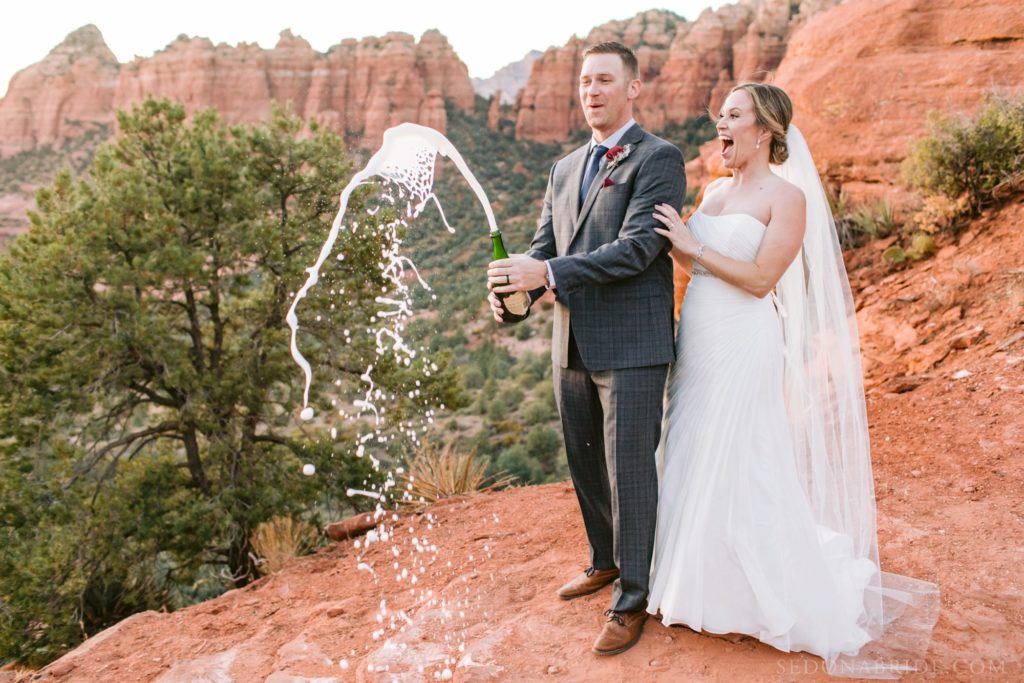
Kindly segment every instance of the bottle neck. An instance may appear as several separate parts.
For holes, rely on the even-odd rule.
[[[500,231],[495,231],[490,234],[493,248],[493,254],[496,260],[501,259],[508,258],[508,255],[502,240]]]

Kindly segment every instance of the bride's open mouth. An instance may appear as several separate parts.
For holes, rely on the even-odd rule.
[[[728,151],[733,147],[734,141],[730,137],[724,136],[719,136],[719,139],[722,144],[721,154],[723,157],[727,155]]]

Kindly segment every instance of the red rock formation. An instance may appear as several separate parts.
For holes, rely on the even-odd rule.
[[[887,195],[900,181],[900,162],[905,158],[908,142],[925,134],[928,110],[972,113],[985,94],[996,88],[1019,90],[1024,84],[1024,15],[1019,0],[937,0],[926,4],[915,0],[862,0],[842,4],[809,20],[790,40],[788,52],[775,79],[794,99],[797,125],[804,131],[822,174],[855,197]]]
[[[0,157],[5,157],[26,149],[45,146],[59,147],[68,138],[79,135],[91,126],[112,124],[114,118],[112,105],[117,84],[119,66],[115,57],[106,45],[98,29],[90,24],[71,33],[40,62],[18,72],[12,79],[6,95],[0,102]]]
[[[583,120],[578,103],[575,85],[578,77],[581,60],[580,54],[585,46],[584,42],[574,36],[563,48],[550,48],[534,63],[530,78],[517,99],[517,114],[516,137],[520,139],[530,139],[543,142],[556,142],[564,140],[570,133],[581,128]]]
[[[474,95],[465,65],[461,63],[444,36],[436,31],[425,32],[418,44],[411,34],[390,33],[383,37],[344,41],[323,55],[314,52],[307,42],[285,31],[274,50],[265,51],[251,44],[213,46],[207,39],[181,39],[151,58],[139,59],[123,68],[117,104],[122,107],[153,94],[183,100],[188,107],[215,107],[230,121],[258,121],[269,116],[272,101],[291,102],[298,115],[313,118],[347,135],[359,137],[369,146],[379,143],[384,129],[408,120],[446,131],[445,98],[466,110],[473,107]]]
[[[745,34],[752,18],[752,10],[747,5],[727,5],[716,11],[705,10],[694,23],[685,25],[673,41],[665,68],[646,88],[647,95],[640,104],[638,118],[646,126],[657,129],[669,121],[680,121],[702,114],[712,93],[724,83],[732,84],[732,48]]]
[[[578,102],[577,85],[583,50],[588,45],[599,42],[615,40],[633,47],[637,54],[642,79],[646,81],[655,78],[665,65],[669,49],[678,27],[685,24],[684,20],[672,12],[661,10],[651,10],[638,14],[629,20],[609,22],[593,29],[584,40],[575,36],[563,47],[548,49],[535,63],[529,80],[517,99],[516,138],[550,142],[562,142],[574,132],[583,129],[585,122]],[[640,101],[647,101],[651,98],[643,93]]]
[[[587,45],[606,40],[617,40],[633,48],[637,54],[644,88],[636,106],[637,120],[654,131],[671,122],[680,122],[703,113],[708,103],[717,103],[734,84],[741,80],[760,79],[776,68],[783,56],[790,32],[809,17],[835,4],[837,0],[804,0],[793,13],[789,0],[749,0],[714,10],[704,10],[692,24],[671,12],[653,10],[639,14],[627,21],[608,23],[593,29],[584,41],[574,37],[563,47],[549,49],[536,64],[521,98],[517,119],[517,138],[558,143],[585,126],[578,104],[576,86],[582,51]]]
[[[262,120],[270,115],[270,95],[264,51],[254,43],[242,43],[237,46],[215,45],[208,39],[180,36],[165,49],[148,58],[138,58],[122,67],[114,105],[116,109],[126,109],[150,96],[174,99],[183,103],[189,111],[210,107],[217,108],[228,123]]]
[[[488,113],[487,125],[489,129],[497,131],[501,117],[502,91],[497,90],[492,95]]]
[[[324,54],[315,52],[307,42],[284,30],[276,47],[267,51],[252,43],[214,45],[209,39],[181,37],[154,55],[120,66],[95,27],[89,25],[71,35],[42,62],[15,75],[7,96],[0,103],[0,156],[61,142],[81,129],[82,122],[111,124],[115,109],[127,108],[151,95],[182,101],[189,111],[210,107],[217,109],[228,122],[253,122],[269,117],[273,102],[290,102],[298,115],[314,119],[369,146],[377,145],[385,129],[404,120],[447,130],[446,99],[466,110],[472,110],[475,97],[467,70],[443,35],[431,29],[417,42],[412,35],[394,32],[379,38],[343,41]]]

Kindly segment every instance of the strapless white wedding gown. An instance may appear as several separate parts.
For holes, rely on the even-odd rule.
[[[715,277],[697,263],[685,296],[678,335],[676,362],[670,375],[663,440],[659,454],[659,508],[648,612],[660,613],[664,624],[683,624],[697,631],[747,634],[782,651],[805,651],[828,659],[857,652],[870,638],[857,623],[863,612],[864,589],[878,569],[872,561],[854,558],[851,539],[816,524],[798,475],[784,393],[784,347],[780,315],[771,295],[760,299]],[[748,214],[706,215],[698,211],[688,221],[695,238],[719,253],[738,260],[753,261],[767,227]]]

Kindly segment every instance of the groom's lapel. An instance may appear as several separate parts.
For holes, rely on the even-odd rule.
[[[614,169],[609,170],[607,164],[598,173],[590,187],[586,198],[576,218],[572,234],[566,247],[574,240],[603,186],[606,179]],[[618,144],[624,146],[628,144],[633,146],[630,156],[634,154],[637,146],[642,140],[645,134],[639,124],[635,124],[623,135]],[[578,187],[582,186],[582,173],[581,175]]]
[[[580,208],[580,190],[586,163],[588,157],[589,143],[575,151],[570,161],[569,180],[570,186],[566,188],[570,221],[561,221],[560,224],[569,227],[563,234],[557,236],[562,246],[560,253],[567,250],[570,237],[574,228]]]

